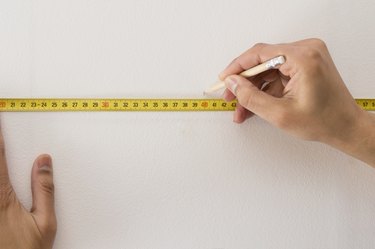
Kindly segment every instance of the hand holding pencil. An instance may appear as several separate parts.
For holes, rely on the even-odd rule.
[[[240,73],[239,75],[245,77],[251,77],[259,74],[272,69],[276,69],[285,62],[285,57],[283,56],[278,56],[263,63],[255,66],[247,70]],[[225,88],[225,82],[223,81],[219,81],[204,92],[204,95],[208,95],[219,90],[221,90]]]
[[[362,110],[355,102],[336,68],[327,48],[324,42],[318,39],[309,39],[287,44],[270,45],[266,44],[258,44],[246,51],[232,62],[219,76],[220,80],[225,82],[227,88],[224,92],[223,97],[227,102],[238,98],[238,104],[234,114],[234,122],[241,123],[255,114],[265,120],[289,133],[302,139],[318,141],[328,144],[368,163],[375,166],[375,157],[373,153],[375,149],[375,135],[373,131],[375,124],[375,116]],[[260,71],[254,75],[243,75],[244,71],[258,66],[270,59],[283,54],[285,59],[275,67]],[[369,137],[373,137],[371,144],[364,147],[360,143]]]

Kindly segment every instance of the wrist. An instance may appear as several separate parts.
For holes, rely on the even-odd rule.
[[[327,141],[322,141],[329,145],[363,161],[375,167],[375,115],[360,109],[353,118],[352,122],[346,124],[347,128],[342,131],[339,135],[330,137]]]

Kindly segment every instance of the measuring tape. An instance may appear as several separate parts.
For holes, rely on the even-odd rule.
[[[38,99],[9,99],[0,99],[0,112],[52,112],[97,111],[233,111],[237,105],[236,101],[226,102],[221,99]],[[370,111],[375,111],[375,99],[356,99],[357,104],[365,110]]]
[[[80,111],[229,111],[234,110],[236,106],[236,102],[226,102],[220,99],[0,99],[0,112],[61,112],[65,111],[69,112]]]

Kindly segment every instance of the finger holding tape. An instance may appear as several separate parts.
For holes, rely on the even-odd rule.
[[[233,75],[225,78],[226,85],[230,91],[238,98],[238,103],[250,111],[264,119],[271,122],[273,121],[275,113],[276,113],[281,109],[286,109],[283,107],[284,103],[282,98],[277,98],[266,93],[257,88],[255,85],[245,78],[237,75]]]

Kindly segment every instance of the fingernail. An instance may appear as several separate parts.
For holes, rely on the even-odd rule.
[[[49,165],[44,164],[40,166],[39,167],[39,171],[42,172],[51,172],[51,166]]]
[[[225,80],[226,87],[235,95],[236,95],[236,90],[238,86],[238,85],[236,81],[233,77],[227,77]]]

